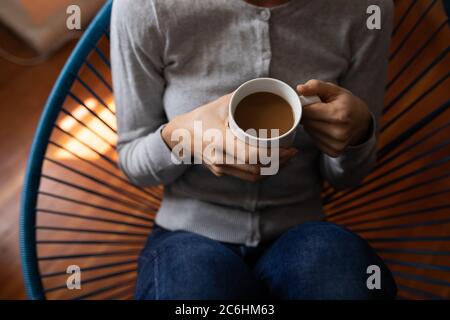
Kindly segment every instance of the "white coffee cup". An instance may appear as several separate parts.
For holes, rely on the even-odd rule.
[[[229,105],[229,126],[233,134],[242,141],[254,146],[264,146],[271,147],[273,141],[277,141],[280,147],[287,147],[293,144],[297,128],[300,122],[302,114],[302,107],[311,104],[321,102],[320,98],[317,96],[309,96],[307,97],[298,95],[296,91],[287,84],[279,80],[271,78],[257,78],[243,83],[232,95]],[[294,124],[290,130],[280,136],[269,138],[263,138],[252,135],[246,132],[238,126],[234,118],[234,113],[239,103],[246,97],[256,92],[267,92],[275,94],[286,100],[292,109],[294,117]]]

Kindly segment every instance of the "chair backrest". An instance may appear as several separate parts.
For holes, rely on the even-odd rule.
[[[48,100],[34,139],[25,180],[20,223],[20,238],[24,277],[28,295],[31,299],[119,299],[132,297],[136,272],[136,258],[153,224],[153,219],[163,195],[162,187],[144,189],[131,184],[118,169],[116,147],[117,136],[109,57],[109,26],[112,1],[109,1],[91,24],[68,61]],[[329,220],[346,226],[368,239],[393,270],[403,298],[450,298],[450,203],[448,199],[450,192],[449,70],[448,46],[450,37],[448,18],[442,1],[400,1],[396,2],[396,25],[393,35],[389,79],[387,83],[386,106],[382,121],[377,165],[361,186],[340,193],[326,187],[323,196]],[[76,284],[67,272],[72,272],[81,269],[81,290],[67,290],[67,283]]]

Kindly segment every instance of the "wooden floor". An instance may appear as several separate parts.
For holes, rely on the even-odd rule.
[[[0,58],[0,170],[1,174],[0,187],[0,299],[24,299],[25,295],[23,287],[19,255],[18,240],[19,203],[25,166],[33,135],[44,104],[51,89],[64,63],[72,50],[74,43],[70,43],[63,48],[47,61],[35,66],[21,66]],[[2,47],[22,57],[31,57],[34,53],[21,42],[7,29],[0,25],[0,42]]]

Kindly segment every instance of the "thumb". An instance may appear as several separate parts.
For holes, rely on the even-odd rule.
[[[297,91],[301,94],[305,96],[309,96],[316,95],[320,97],[323,102],[326,102],[332,98],[339,94],[339,87],[331,83],[325,82],[318,80],[310,80],[304,84],[297,86]]]

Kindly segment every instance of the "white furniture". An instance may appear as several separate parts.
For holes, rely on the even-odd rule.
[[[73,31],[67,29],[66,22],[68,16],[66,12],[69,5],[76,5],[80,6],[81,12],[81,20],[83,27],[87,24],[104,2],[104,0],[1,0],[0,11],[0,21],[9,27],[28,43],[34,49],[40,54],[46,54],[57,48],[70,39],[78,37],[81,31]]]

